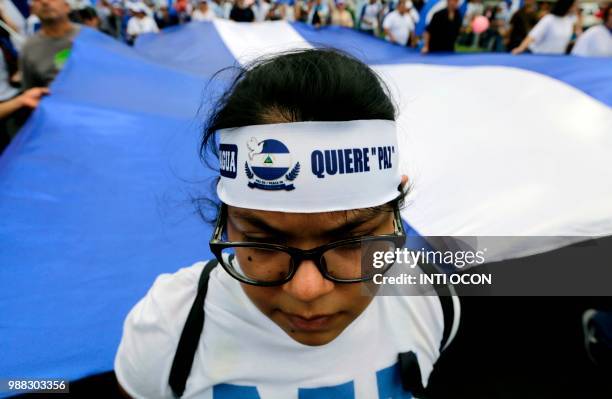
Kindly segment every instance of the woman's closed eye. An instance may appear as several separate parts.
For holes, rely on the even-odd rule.
[[[288,241],[282,237],[274,236],[254,235],[244,234],[243,232],[242,236],[244,241],[248,242],[261,243],[284,244]]]

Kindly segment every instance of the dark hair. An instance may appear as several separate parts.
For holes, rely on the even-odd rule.
[[[369,67],[353,57],[335,50],[327,49],[310,49],[285,53],[258,60],[240,69],[228,88],[214,106],[205,128],[201,148],[201,155],[205,156],[206,146],[215,151],[213,138],[216,131],[221,129],[273,123],[308,121],[344,121],[364,119],[376,119],[395,120],[396,111],[385,84]]]
[[[82,21],[86,21],[91,20],[98,17],[96,10],[92,7],[86,7],[78,11]]]
[[[97,17],[97,11],[92,7],[86,7],[84,8],[71,10],[68,16],[71,21],[75,23],[83,23],[89,20],[91,20]]]
[[[572,6],[577,0],[557,0],[553,6],[550,12],[554,15],[562,17],[566,15]]]
[[[215,133],[222,129],[265,124],[307,121],[339,121],[380,119],[385,120],[396,120],[396,108],[390,96],[388,87],[372,69],[352,56],[334,49],[309,49],[282,53],[269,57],[259,59],[244,67],[238,68],[238,72],[231,81],[229,86],[214,104],[205,124],[200,150],[200,158],[206,163],[208,151],[218,157],[215,140]],[[403,195],[391,204],[403,201]]]

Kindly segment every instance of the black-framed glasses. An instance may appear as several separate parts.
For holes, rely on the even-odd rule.
[[[213,234],[209,244],[212,252],[222,266],[231,276],[244,283],[259,286],[274,286],[281,285],[292,279],[303,260],[313,260],[321,274],[327,279],[337,283],[352,283],[369,281],[377,274],[385,274],[395,262],[395,257],[385,259],[380,255],[403,247],[406,237],[399,210],[396,205],[394,212],[394,233],[381,235],[352,237],[340,240],[307,250],[271,243],[249,242],[232,242],[222,240],[227,218],[227,206],[222,204]]]

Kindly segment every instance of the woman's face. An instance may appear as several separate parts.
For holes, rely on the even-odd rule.
[[[367,294],[365,283],[338,284],[324,278],[312,260],[306,260],[300,264],[293,278],[282,286],[262,287],[243,284],[243,290],[255,305],[293,339],[305,345],[323,345],[332,341],[352,322],[360,315],[372,300],[372,296]],[[346,211],[310,214],[262,211],[233,207],[228,207],[227,232],[230,241],[252,241],[276,243],[303,249],[310,249],[331,242],[353,236],[387,234],[394,233],[393,212],[381,212],[373,213],[367,210]],[[238,263],[242,265],[248,263],[250,259],[241,259],[241,255],[237,250]]]

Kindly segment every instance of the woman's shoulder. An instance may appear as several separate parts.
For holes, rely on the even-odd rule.
[[[199,277],[206,262],[199,262],[189,267],[182,268],[173,273],[165,273],[158,276],[146,294],[129,312],[124,322],[122,338],[115,359],[114,366],[118,381],[128,394],[134,397],[173,397],[167,382],[171,365],[182,329],[197,292]]]

